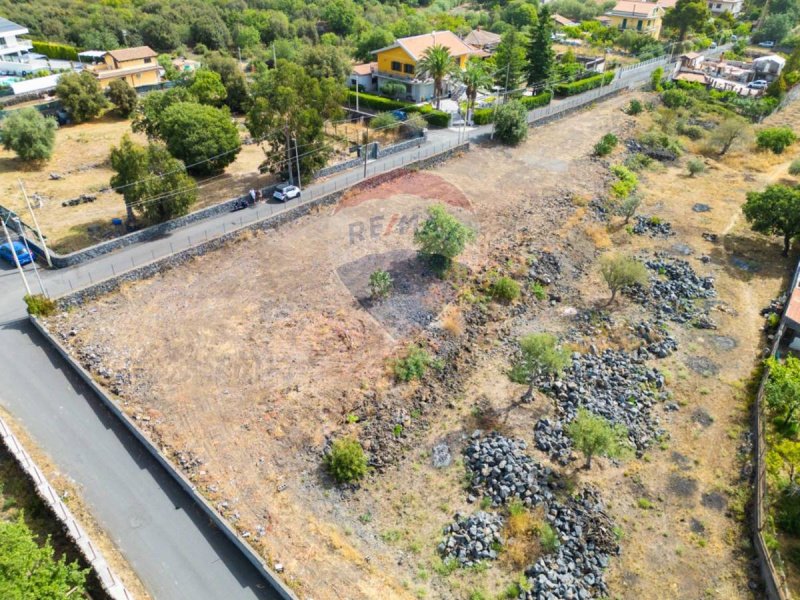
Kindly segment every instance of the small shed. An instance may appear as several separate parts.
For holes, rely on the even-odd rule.
[[[377,90],[377,80],[374,74],[377,69],[378,62],[371,62],[369,63],[357,64],[352,67],[349,79],[349,85],[354,88],[359,85],[359,90],[366,92],[371,92]]]

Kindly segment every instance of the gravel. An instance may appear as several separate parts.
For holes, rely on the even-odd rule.
[[[458,513],[454,516],[454,522],[444,528],[444,539],[438,546],[439,553],[445,561],[454,560],[462,567],[466,568],[471,567],[483,560],[496,560],[498,555],[497,550],[502,543],[501,532],[503,521],[501,516],[481,511],[469,516],[465,516]]]

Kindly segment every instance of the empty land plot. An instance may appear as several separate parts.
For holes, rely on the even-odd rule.
[[[633,133],[636,121],[620,111],[629,98],[622,97],[531,132],[530,140],[518,148],[478,147],[436,169],[414,173],[349,196],[339,203],[268,234],[246,235],[232,245],[52,319],[49,323],[191,478],[270,561],[284,565],[284,578],[306,598],[468,597],[474,592],[498,593],[519,579],[521,571],[502,556],[496,567],[451,571],[438,559],[436,547],[454,512],[474,513],[476,506],[467,502],[461,453],[474,429],[496,428],[527,441],[534,460],[549,463],[533,444],[533,423],[553,411],[553,401],[538,392],[531,403],[519,403],[524,387],[509,382],[506,373],[518,334],[548,330],[567,337],[584,328],[574,315],[603,309],[606,297],[595,266],[596,250],[614,246],[634,252],[674,251],[677,241],[693,249],[688,259],[700,274],[714,276],[721,303],[712,311],[720,329],[710,332],[670,324],[680,350],[656,366],[664,370],[679,410],[655,409],[671,439],[650,446],[644,457],[616,465],[606,461],[587,474],[557,466],[567,480],[595,483],[620,528],[622,555],[610,561],[611,595],[629,598],[747,597],[748,569],[744,527],[723,507],[734,503],[743,484],[737,477],[739,434],[746,425],[740,382],[749,374],[760,348],[758,308],[779,290],[786,266],[737,219],[742,193],[728,186],[725,198],[715,170],[692,191],[685,182],[671,190],[676,174],[668,168],[643,175],[646,210],[676,224],[678,236],[663,240],[629,235],[616,219],[608,225],[589,203],[605,193],[607,165],[589,158],[593,144],[608,130],[624,138]],[[412,231],[433,201],[476,228],[479,237],[460,258],[462,275],[442,282],[428,274],[414,255]],[[479,300],[481,283],[502,272],[526,282],[528,259],[542,251],[552,252],[561,263],[561,279],[551,292],[551,302],[536,300],[526,287],[516,308]],[[330,439],[349,434],[360,436],[378,468],[356,489],[334,487],[321,468],[321,452]],[[417,339],[450,358],[436,386],[394,384],[389,371],[390,360]],[[629,343],[627,329],[646,316],[644,308],[622,298],[607,327],[596,327],[594,344],[615,348]],[[384,304],[366,299],[368,276],[380,267],[394,274],[396,293]],[[447,443],[454,461],[440,470],[431,466],[431,447]],[[719,375],[710,378],[685,366],[699,356],[718,366]],[[734,253],[762,266],[759,270],[738,271],[730,260]],[[690,209],[701,195],[714,206],[703,216]],[[754,190],[768,179],[768,172],[740,185]],[[701,238],[708,229],[720,234],[717,246]],[[572,350],[585,351],[586,335],[571,342]],[[459,343],[470,351],[446,354]]]

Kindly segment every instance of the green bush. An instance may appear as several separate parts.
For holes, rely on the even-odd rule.
[[[631,171],[636,172],[640,171],[650,166],[655,161],[651,158],[643,153],[637,153],[627,157],[624,162],[624,166]]]
[[[475,125],[483,125],[491,123],[493,119],[494,113],[494,108],[483,108],[474,110],[472,115],[473,121]]]
[[[408,103],[395,100],[375,95],[362,93],[358,93],[358,100],[359,108],[369,108],[382,111],[390,111],[400,109],[407,109],[412,105]],[[351,89],[348,93],[349,102],[351,106],[356,106],[356,92]]]
[[[675,108],[686,107],[691,103],[691,99],[687,92],[679,89],[668,89],[661,94],[661,98],[664,105],[670,108]]]
[[[451,118],[451,114],[438,110],[431,110],[429,111],[420,111],[428,124],[434,127],[445,128],[449,127]]]
[[[426,374],[428,367],[438,367],[439,363],[429,355],[427,351],[420,347],[412,344],[408,349],[405,357],[394,362],[394,374],[397,380],[404,382],[421,379]]]
[[[795,159],[790,165],[788,171],[790,175],[796,176],[800,175],[800,159]]]
[[[678,121],[676,129],[678,134],[684,135],[692,140],[698,140],[705,136],[705,131],[701,127],[694,125],[687,125],[683,120]]]
[[[70,45],[53,42],[32,40],[33,51],[44,55],[51,59],[57,59],[71,61],[78,61],[78,51],[76,47]]]
[[[552,553],[556,551],[560,545],[560,541],[558,535],[549,523],[543,523],[539,530],[539,540],[542,550],[546,553]]]
[[[561,97],[574,95],[608,84],[613,80],[615,73],[611,71],[606,73],[597,75],[581,80],[570,83],[564,83],[558,84],[554,87],[555,95]]]
[[[391,291],[393,286],[393,280],[391,276],[387,271],[378,269],[371,274],[369,280],[369,286],[372,299],[379,299],[387,297]]]
[[[627,114],[633,116],[640,114],[643,110],[643,106],[641,101],[637,99],[632,99],[626,111]]]
[[[533,282],[530,287],[532,293],[537,300],[542,301],[546,299],[547,295],[546,287],[539,282]]]
[[[520,103],[528,110],[532,110],[540,107],[549,105],[552,98],[552,93],[548,91],[532,96],[524,96],[519,99]]]
[[[656,131],[651,131],[640,135],[638,141],[643,145],[652,149],[662,150],[670,152],[678,156],[682,154],[683,148],[677,139],[667,134]]]
[[[399,122],[396,116],[390,112],[383,112],[385,113],[380,113],[371,119],[369,124],[372,129],[388,129],[394,126],[398,126]]]
[[[513,145],[517,145],[526,139],[528,131],[527,112],[520,102],[516,100],[512,100],[498,108],[495,119],[495,134],[500,141],[506,144]]]
[[[773,127],[764,129],[758,132],[757,137],[757,148],[764,150],[770,150],[776,154],[780,154],[798,139],[796,135],[789,127]]]
[[[705,165],[703,161],[699,158],[695,158],[688,161],[687,166],[690,176],[694,176],[701,173],[705,172]]]
[[[610,189],[613,196],[619,199],[625,199],[634,192],[638,186],[638,178],[634,173],[622,165],[613,165],[611,169],[617,180],[612,183]]]
[[[367,459],[362,447],[358,440],[351,438],[341,438],[333,441],[330,451],[325,457],[324,462],[329,473],[338,483],[346,483],[360,480],[367,472]]]
[[[490,294],[494,300],[502,302],[511,302],[517,299],[520,295],[520,287],[519,283],[507,276],[503,276],[494,280],[490,287]]]
[[[30,315],[46,317],[52,315],[56,310],[56,305],[54,301],[41,294],[34,295],[25,295],[24,300],[27,306],[27,310]]]
[[[606,133],[594,147],[593,154],[600,157],[605,156],[611,153],[618,143],[618,137],[612,133]]]

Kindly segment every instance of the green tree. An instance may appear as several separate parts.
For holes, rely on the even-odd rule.
[[[168,81],[172,81],[177,79],[183,75],[181,74],[173,64],[173,60],[171,56],[167,54],[162,54],[158,56],[157,61],[159,65],[164,71],[164,78]]]
[[[41,547],[37,542],[21,515],[16,521],[8,521],[0,520],[0,598],[11,600],[60,600],[70,597],[84,597],[86,593],[85,585],[88,569],[82,569],[77,562],[68,563],[65,555],[56,561],[49,537]]]
[[[172,157],[164,146],[159,144],[149,144],[147,148],[135,143],[126,134],[118,147],[112,148],[110,159],[112,168],[115,172],[109,184],[124,198],[129,223],[135,221],[134,212],[138,214],[148,223],[159,223],[186,214],[196,199],[196,185],[193,179],[187,175],[185,167],[181,161]]]
[[[611,293],[609,304],[613,303],[619,290],[624,287],[636,284],[642,285],[646,285],[648,278],[646,267],[642,263],[631,257],[615,254],[605,254],[600,259],[600,272]]]
[[[497,108],[494,125],[497,138],[504,143],[511,145],[516,145],[526,139],[528,131],[527,112],[524,106],[517,100],[513,100]]]
[[[586,458],[586,468],[591,469],[592,460],[594,456],[605,456],[611,458],[617,458],[625,455],[629,449],[628,433],[627,428],[620,424],[614,425],[601,416],[593,414],[584,408],[579,408],[576,417],[567,427],[566,430],[574,445]]]
[[[511,0],[504,8],[502,12],[503,16],[503,20],[518,29],[534,26],[540,21],[535,6],[525,0]],[[542,18],[548,18],[543,16]]]
[[[692,177],[705,171],[705,165],[703,161],[699,158],[695,158],[688,161],[687,166],[690,176]]]
[[[798,139],[796,135],[789,127],[772,127],[766,128],[758,132],[756,138],[757,148],[764,150],[769,149],[776,154],[780,154]]]
[[[796,478],[797,472],[800,468],[800,441],[785,438],[771,442],[769,453],[767,459],[768,467],[774,476],[781,477],[783,469],[788,471],[788,485],[792,486],[796,485]],[[778,465],[774,464],[777,457]]]
[[[120,79],[112,81],[108,89],[108,96],[110,100],[116,107],[119,114],[123,117],[128,118],[135,110],[138,103],[138,96],[134,88],[129,85],[125,80]]]
[[[769,369],[769,377],[765,387],[767,406],[781,419],[783,427],[791,424],[798,426],[798,409],[800,409],[800,360],[788,353],[785,360],[781,361],[773,357],[767,359],[766,364]]]
[[[342,36],[350,35],[354,30],[358,19],[358,10],[356,4],[351,0],[328,0],[322,10],[322,17],[333,31]]]
[[[345,54],[343,50],[335,46],[318,44],[319,45],[306,47],[300,56],[300,62],[308,74],[317,79],[331,78],[338,82],[344,82],[351,71],[351,59]]]
[[[266,166],[272,173],[284,173],[288,170],[287,163],[288,149],[294,149],[292,139],[296,140],[300,156],[301,173],[304,180],[310,179],[314,173],[326,163],[331,150],[325,141],[323,127],[324,121],[337,116],[345,96],[345,88],[331,78],[317,79],[310,76],[301,65],[278,58],[278,67],[262,73],[254,85],[254,99],[247,118],[247,126],[253,138],[266,141]]]
[[[495,71],[494,77],[496,85],[506,90],[516,90],[521,81],[526,64],[525,47],[525,37],[514,29],[511,29],[502,35],[501,40],[493,56]]]
[[[406,88],[404,84],[397,82],[390,82],[392,81],[386,83],[381,87],[380,91],[385,95],[395,99],[400,98],[406,95]]]
[[[148,138],[155,139],[161,137],[161,121],[166,110],[171,106],[178,103],[197,101],[186,87],[179,86],[163,91],[155,91],[145,95],[139,103],[132,122],[132,131],[139,133],[144,133]]]
[[[541,10],[540,18],[534,28],[527,50],[527,83],[531,86],[549,79],[551,74],[555,55],[552,49],[552,22],[547,4]]]
[[[247,81],[237,60],[231,57],[222,55],[218,52],[211,52],[204,59],[205,67],[213,72],[218,73],[225,88],[226,92],[225,104],[234,112],[245,112],[249,106],[250,96]]]
[[[231,39],[230,32],[221,17],[214,11],[209,11],[199,15],[195,15],[189,28],[190,42],[196,46],[202,44],[207,48],[213,50],[225,49],[231,45]]]
[[[235,160],[241,149],[241,139],[227,107],[219,108],[191,102],[176,103],[165,110],[160,122],[160,134],[171,154],[185,163],[190,172],[200,174],[213,174],[221,171]]]
[[[347,483],[359,480],[367,473],[368,462],[362,447],[358,440],[351,438],[340,438],[332,442],[330,450],[325,456],[324,462],[328,471],[335,480],[340,483]]]
[[[482,88],[488,88],[492,83],[492,79],[486,70],[483,61],[477,58],[470,58],[467,62],[464,70],[458,72],[458,77],[460,81],[466,88],[467,108],[467,120],[469,121],[473,112],[479,90]]]
[[[26,161],[41,161],[48,160],[52,155],[54,147],[57,124],[53,118],[45,118],[39,111],[32,107],[9,111],[8,116],[1,122],[0,139],[5,149],[13,151],[22,159]]]
[[[360,34],[356,43],[355,55],[357,59],[364,61],[370,61],[375,59],[371,52],[390,45],[395,41],[394,35],[386,29],[380,27],[376,27],[367,30]]]
[[[449,267],[453,259],[463,252],[466,244],[474,239],[475,233],[472,228],[460,222],[446,211],[443,205],[437,204],[428,207],[428,218],[414,231],[414,242],[419,247],[419,251],[422,256],[431,259],[434,264],[443,270]]]
[[[625,218],[624,223],[626,225],[628,224],[630,219],[634,216],[641,203],[641,197],[636,194],[632,194],[621,201],[617,213]]]
[[[519,341],[520,357],[513,363],[509,376],[513,382],[529,385],[524,397],[529,399],[532,395],[536,380],[542,377],[557,377],[570,363],[570,353],[560,345],[557,338],[553,335],[548,333],[540,333],[523,336]]]
[[[196,98],[198,103],[219,107],[227,97],[227,90],[223,84],[221,76],[217,73],[208,69],[198,69],[194,74],[189,90],[190,94]]]
[[[96,78],[89,71],[83,71],[79,73],[74,72],[66,73],[61,76],[56,87],[56,95],[75,123],[80,123],[98,116],[107,103],[106,99]]]
[[[742,207],[746,220],[750,223],[753,230],[763,234],[779,235],[783,236],[783,256],[788,256],[789,247],[792,239],[800,235],[800,189],[778,184],[768,186],[763,192],[748,192],[746,201]]]
[[[680,41],[684,40],[689,30],[693,30],[697,31],[702,30],[711,17],[711,13],[705,1],[699,0],[677,0],[675,6],[667,11],[663,19],[664,26],[678,30],[678,36]]]
[[[239,48],[248,49],[258,46],[261,42],[261,38],[259,30],[254,27],[246,25],[240,25],[236,31],[236,44]]]
[[[169,20],[161,15],[148,15],[141,24],[141,33],[144,44],[160,52],[173,50],[179,46],[181,42],[177,27]]]
[[[435,107],[438,109],[440,105],[440,100],[444,92],[443,82],[446,77],[455,71],[455,63],[453,57],[451,56],[449,48],[436,44],[426,49],[417,65],[417,75],[424,78],[432,78],[434,82]]]
[[[720,156],[725,155],[737,140],[744,138],[748,134],[749,126],[745,120],[737,117],[730,117],[721,122],[711,133],[709,137],[709,142],[712,148],[716,150]]]
[[[650,83],[651,81],[651,89],[654,91],[659,92],[663,89],[661,83],[664,75],[664,71],[662,67],[655,68],[651,74]]]

